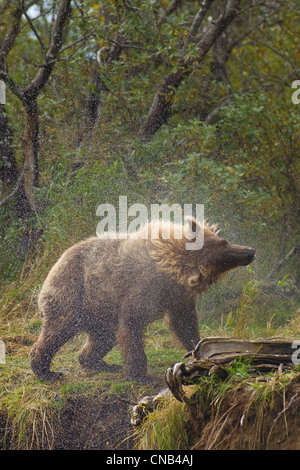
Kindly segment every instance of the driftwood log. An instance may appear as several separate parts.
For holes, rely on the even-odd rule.
[[[187,362],[176,363],[174,366],[167,369],[165,375],[167,386],[156,395],[143,397],[132,409],[131,416],[131,424],[136,427],[140,425],[148,414],[155,410],[159,403],[167,397],[172,395],[178,400],[182,402],[188,402],[188,399],[184,391],[183,386],[195,381],[200,377],[204,375],[215,375],[222,381],[226,380],[230,374],[229,367],[237,359],[246,361],[250,364],[249,373],[257,374],[277,370],[281,372],[285,369],[292,369],[296,366],[293,362],[293,354],[300,345],[299,340],[296,344],[295,340],[283,338],[274,338],[258,340],[252,340],[236,338],[208,337],[199,342],[194,350],[184,356]]]
[[[233,338],[208,337],[200,341],[194,350],[187,354],[184,358],[189,358],[187,362],[176,363],[172,368],[168,368],[165,374],[166,382],[174,397],[181,401],[188,401],[184,391],[182,385],[190,383],[198,377],[205,375],[217,375],[221,380],[225,380],[229,376],[228,367],[237,359],[248,360],[251,365],[250,371],[255,372],[267,372],[279,369],[289,368],[291,369],[295,367],[292,356],[295,351],[292,340],[284,338],[274,338],[258,340],[252,340]]]

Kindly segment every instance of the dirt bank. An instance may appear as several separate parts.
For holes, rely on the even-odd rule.
[[[160,422],[168,416],[175,416],[173,408],[178,405],[184,415],[180,422],[182,427],[177,430],[177,435],[186,434],[188,444],[185,448],[196,450],[214,450],[261,449],[300,450],[300,374],[296,374],[281,390],[271,384],[269,390],[260,395],[252,384],[234,388],[219,400],[207,401],[206,391],[199,389],[191,395],[190,404],[181,405],[175,398],[161,405],[156,417],[153,412],[150,420],[146,421],[140,435],[144,436],[142,448],[172,450],[160,440],[160,448],[153,437],[153,422],[158,429]],[[58,413],[52,411],[36,414],[24,431],[25,437],[20,429],[20,422],[16,423],[4,409],[0,415],[0,439],[1,449],[18,449],[97,450],[132,450],[137,442],[130,421],[131,402],[129,397],[118,397],[111,394],[99,394],[92,397],[76,395],[68,399]],[[164,423],[165,441],[171,442],[167,433],[172,428]],[[153,438],[145,439],[145,433],[151,434]],[[176,444],[172,444],[172,448],[176,448]]]
[[[8,417],[8,412],[4,411],[0,414],[0,448],[4,450],[13,449],[40,449],[63,450],[99,450],[118,449],[122,450],[131,449],[133,445],[131,436],[132,432],[130,425],[130,402],[123,398],[101,394],[93,397],[75,396],[68,399],[65,406],[57,413],[46,410],[26,425],[26,439],[16,421]]]
[[[275,390],[265,397],[258,397],[255,390],[251,391],[246,387],[237,391],[233,390],[222,400],[219,407],[212,406],[206,419],[199,420],[200,408],[194,405],[188,411],[188,422],[191,427],[190,440],[193,444],[191,448],[199,450],[238,450],[242,449],[269,450],[300,450],[300,374],[286,387],[281,391]]]
[[[196,385],[185,387],[190,403],[181,403],[172,396],[160,403],[156,410],[148,416],[138,431],[139,437],[138,449],[157,449],[167,450],[171,449],[214,450],[261,450],[265,449],[274,450],[300,450],[300,372],[281,376],[275,375],[238,380],[234,379],[232,383],[213,384],[210,380],[205,379]]]

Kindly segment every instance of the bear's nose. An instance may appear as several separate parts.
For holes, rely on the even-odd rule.
[[[250,247],[249,249],[248,247],[248,256],[247,254],[249,261],[251,261],[255,259],[255,249],[254,249]]]

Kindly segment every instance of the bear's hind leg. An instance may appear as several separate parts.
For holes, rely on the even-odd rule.
[[[33,346],[30,353],[30,364],[33,371],[37,378],[41,380],[48,380],[57,379],[62,377],[62,373],[51,372],[50,369],[51,362],[53,357],[60,348],[78,332],[73,329],[65,326],[61,328],[51,328],[47,328],[47,323],[46,323],[39,338]]]
[[[106,327],[98,327],[100,328],[88,332],[88,339],[79,353],[78,359],[81,366],[86,369],[96,372],[104,371],[115,372],[120,371],[123,367],[116,365],[110,365],[106,363],[103,359],[111,350],[115,345],[116,341],[114,332]]]

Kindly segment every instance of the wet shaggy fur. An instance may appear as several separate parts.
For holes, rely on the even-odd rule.
[[[41,335],[33,347],[30,356],[32,369],[39,379],[59,378],[59,374],[50,371],[51,360],[64,343],[80,332],[87,332],[88,338],[79,355],[79,361],[82,367],[96,371],[115,369],[106,364],[103,358],[118,343],[125,360],[125,368],[128,379],[139,380],[146,376],[147,368],[147,360],[143,345],[143,333],[147,324],[166,316],[170,328],[188,351],[200,341],[196,309],[196,299],[201,292],[207,289],[225,273],[236,267],[249,264],[254,258],[254,249],[231,244],[218,236],[213,226],[204,225],[204,246],[199,250],[186,250],[186,238],[176,239],[177,226],[171,225],[170,239],[162,239],[162,224],[158,226],[159,237],[155,239],[145,238],[145,233],[150,230],[150,223],[136,234],[125,239],[101,239],[93,237],[78,243],[66,251],[49,272],[39,296],[39,307],[44,318]],[[193,218],[187,221],[187,230],[196,233],[201,228]]]

